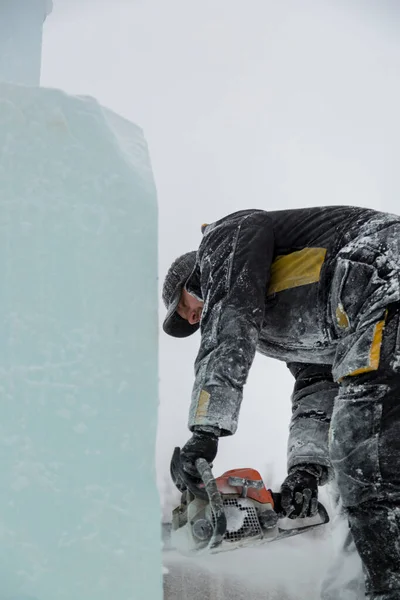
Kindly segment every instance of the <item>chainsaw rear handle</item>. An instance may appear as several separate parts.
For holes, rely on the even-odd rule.
[[[283,509],[281,503],[281,494],[273,492],[270,490],[273,498],[274,504],[274,509],[276,513],[277,513],[279,517],[286,517],[285,511]],[[330,520],[328,513],[326,509],[322,503],[318,502],[316,515],[320,516],[322,523],[320,524],[327,524]]]

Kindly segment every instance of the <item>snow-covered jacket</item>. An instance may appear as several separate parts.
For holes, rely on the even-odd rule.
[[[335,206],[276,211],[247,210],[234,213],[203,228],[203,238],[197,253],[196,267],[186,285],[187,290],[204,301],[201,323],[201,344],[195,364],[195,378],[189,420],[189,428],[200,425],[219,427],[222,435],[230,435],[236,431],[243,390],[256,351],[285,362],[296,380],[292,397],[293,411],[290,427],[288,455],[288,467],[309,462],[320,464],[329,468],[328,437],[329,423],[338,385],[331,375],[337,340],[329,306],[329,299],[332,276],[338,251],[356,237],[361,226],[377,215],[376,211],[355,207]]]

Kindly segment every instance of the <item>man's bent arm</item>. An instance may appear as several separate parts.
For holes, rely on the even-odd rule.
[[[243,390],[255,354],[259,336],[263,323],[266,297],[274,248],[273,229],[267,212],[254,210],[236,213],[211,225],[207,228],[198,253],[198,263],[202,298],[204,302],[201,325],[201,343],[195,366],[195,377],[189,420],[189,428],[200,426],[213,426],[218,428],[223,436],[232,434],[236,431]]]

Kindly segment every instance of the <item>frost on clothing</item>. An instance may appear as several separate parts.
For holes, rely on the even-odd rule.
[[[201,344],[195,366],[196,377],[193,391],[189,422],[190,429],[197,425],[210,425],[219,427],[225,435],[236,431],[243,390],[256,350],[268,356],[291,363],[332,364],[335,348],[331,335],[326,300],[330,272],[342,239],[356,238],[360,225],[377,213],[366,209],[350,207],[324,207],[284,211],[268,212],[257,210],[240,211],[208,226],[197,254],[196,268],[186,285],[188,291],[205,302],[201,324]]]
[[[268,215],[260,211],[234,217],[214,226],[198,251],[198,278],[191,278],[199,281],[200,290],[187,285],[188,290],[203,298],[204,302],[201,324],[202,342],[195,365],[196,379],[193,396],[194,402],[192,408],[191,425],[215,425],[225,433],[233,433],[236,429],[243,388],[253,361],[264,316],[264,307],[274,246],[274,240]]]
[[[331,367],[328,365],[310,365],[299,363],[292,363],[288,365],[296,381],[292,398],[292,415],[288,443],[288,469],[301,464],[317,464],[325,467],[323,476],[320,482],[320,486],[333,477],[329,455],[328,440],[328,435],[334,401],[338,390],[338,384],[332,380]]]
[[[370,353],[371,346],[376,338],[383,333],[385,312],[388,306],[400,300],[400,249],[399,218],[388,215],[382,215],[373,219],[361,228],[359,236],[343,247],[338,254],[329,297],[330,317],[335,326],[335,336],[338,340],[333,370],[334,379],[338,380],[362,370],[376,370],[377,366],[372,361],[379,362],[379,355]],[[398,349],[393,358],[398,360]]]
[[[395,358],[399,350],[400,330],[400,304],[396,303],[388,308],[385,320],[385,327],[378,369],[358,375],[354,385],[350,376],[343,380],[332,417],[330,453],[343,503],[347,509],[350,526],[356,546],[364,564],[368,597],[378,600],[398,600],[400,595],[400,374]]]
[[[277,212],[245,211],[232,215],[208,227],[197,255],[196,269],[185,287],[205,301],[201,327],[201,344],[196,363],[196,375],[189,420],[189,427],[208,425],[219,427],[223,436],[236,431],[243,389],[256,350],[287,363],[296,380],[287,459],[290,466],[312,462],[326,467],[327,480],[334,471],[356,546],[365,567],[367,596],[372,600],[400,600],[400,236],[400,217],[357,208],[326,207]]]

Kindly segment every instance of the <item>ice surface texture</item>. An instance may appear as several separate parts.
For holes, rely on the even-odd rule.
[[[157,220],[156,194],[146,145],[141,130],[88,98],[72,98],[58,91],[0,84],[0,403],[0,599],[27,596],[43,600],[133,600],[161,598],[161,570],[158,497],[155,484],[154,449],[157,413]]]

